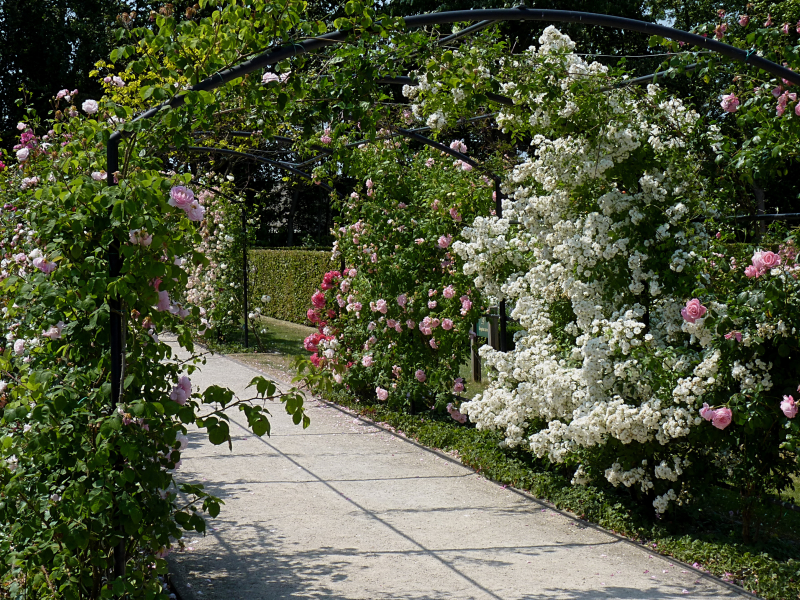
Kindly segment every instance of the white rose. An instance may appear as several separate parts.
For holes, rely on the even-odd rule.
[[[98,112],[99,106],[97,101],[89,99],[83,102],[82,107],[83,111],[90,115]]]

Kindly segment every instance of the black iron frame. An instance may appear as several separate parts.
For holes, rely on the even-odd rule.
[[[740,62],[754,66],[800,86],[800,74],[772,62],[750,51],[742,50],[706,37],[665,26],[621,17],[575,11],[534,9],[522,6],[509,9],[484,9],[435,13],[405,17],[404,22],[406,29],[460,22],[480,22],[468,28],[474,31],[499,21],[541,21],[582,24],[615,28],[672,39],[712,51]],[[270,50],[229,69],[219,72],[191,87],[186,91],[209,91],[255,71],[304,54],[347,40],[351,32],[338,30],[317,37]],[[111,405],[115,408],[121,396],[121,377],[124,360],[121,302],[112,296],[109,300],[110,312],[111,393]],[[131,133],[119,131],[112,134],[107,144],[107,182],[110,187],[116,185],[115,176],[119,169],[119,143]],[[186,96],[184,92],[160,105],[149,109],[136,117],[136,121],[152,118],[165,108],[175,108],[184,104]],[[118,240],[109,247],[109,271],[112,278],[120,276],[122,263]],[[115,575],[120,576],[125,574],[125,539],[114,548]],[[465,29],[441,41],[458,39]],[[506,337],[502,326],[501,339]],[[496,201],[501,202],[499,192]],[[498,192],[500,186],[495,179]]]

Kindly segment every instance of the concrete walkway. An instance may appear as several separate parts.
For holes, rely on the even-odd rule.
[[[237,413],[232,426],[233,451],[209,444],[199,432],[192,433],[178,478],[201,483],[225,501],[218,519],[209,519],[207,536],[186,536],[187,551],[169,556],[174,585],[183,600],[376,599],[586,600],[620,598],[752,598],[715,579],[558,512],[528,496],[490,482],[445,456],[425,449],[371,423],[313,399],[307,403],[311,426],[306,430],[293,426],[280,405],[273,409],[272,437],[262,439],[249,434]],[[257,371],[227,358],[214,356],[192,379],[194,386],[225,385],[240,393]]]

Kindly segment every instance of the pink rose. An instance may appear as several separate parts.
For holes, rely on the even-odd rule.
[[[376,387],[375,391],[377,396],[379,400],[384,401],[387,399],[389,394],[388,391],[380,387]]]
[[[425,239],[423,238],[416,238],[415,241],[416,244],[419,245],[423,244],[425,241]]]
[[[446,318],[442,320],[441,325],[444,330],[450,330],[452,329],[454,324],[452,320],[448,318]]]
[[[737,111],[740,103],[739,99],[733,94],[730,94],[722,96],[721,106],[725,112],[733,113]]]
[[[451,207],[453,208],[450,208],[449,213],[452,219],[456,222],[461,222],[462,218],[455,207]]]
[[[437,306],[437,301],[433,300],[429,300],[431,301],[428,301],[427,305],[429,309],[435,309]]]
[[[699,411],[700,416],[704,419],[708,421],[712,420],[715,416],[716,412],[713,408],[712,410],[707,403],[704,403],[702,408]]]
[[[792,396],[791,395],[787,396],[783,396],[783,400],[780,405],[781,410],[787,418],[791,419],[797,416],[798,408]]]
[[[155,308],[158,311],[165,311],[169,310],[171,302],[169,295],[167,291],[158,291],[158,302]]]
[[[781,261],[781,257],[777,254],[770,251],[766,251],[761,253],[761,263],[765,269],[771,269],[780,265]]]
[[[692,323],[695,323],[697,319],[701,318],[706,314],[707,310],[700,302],[698,299],[695,298],[687,302],[686,306],[681,310],[681,314],[685,321]]]
[[[25,348],[25,340],[20,338],[16,340],[13,347],[14,351],[17,356],[21,356],[24,352]]]
[[[373,359],[371,355],[367,355],[362,358],[362,363],[364,367],[371,367],[373,364]]]
[[[381,313],[385,315],[388,311],[388,307],[387,302],[383,299],[379,299],[375,304],[376,310]]]
[[[324,294],[318,290],[311,296],[312,305],[316,308],[324,308],[326,301]]]
[[[740,26],[745,27],[749,24],[749,20],[750,20],[749,16],[745,14],[744,14],[742,15],[741,15],[738,22],[739,22]]]
[[[182,405],[184,405],[186,401],[191,395],[192,391],[190,379],[186,376],[181,376],[178,381],[178,383],[173,389],[170,395],[170,399]]]
[[[439,248],[445,249],[446,248],[451,244],[452,240],[452,236],[448,234],[449,235],[444,235],[439,238],[438,240],[438,244]]]
[[[454,297],[456,293],[455,289],[452,285],[448,285],[443,291],[443,296],[448,299],[450,299]]]
[[[464,384],[464,379],[459,377],[454,380],[454,391],[455,393],[459,393],[463,391],[465,389]]]
[[[728,408],[724,407],[722,408],[716,409],[715,413],[712,419],[712,423],[717,429],[723,430],[731,423],[732,419],[732,411]]]
[[[742,333],[738,331],[732,331],[724,335],[725,339],[730,339],[735,338],[737,342],[741,342],[742,340]]]
[[[745,276],[749,278],[758,278],[761,273],[758,268],[753,265],[748,265],[744,271]]]
[[[47,337],[52,340],[55,340],[61,338],[61,334],[65,324],[63,321],[59,321],[56,325],[52,326],[46,331],[42,333],[43,337]]]
[[[466,415],[463,415],[452,403],[448,403],[447,410],[450,416],[456,421],[462,424],[466,422]]]
[[[313,323],[316,323],[320,321],[320,317],[317,312],[316,313],[314,309],[308,309],[307,314],[307,319]]]
[[[184,186],[176,186],[170,189],[170,199],[167,203],[171,206],[179,208],[185,211],[189,209],[195,200],[194,194],[191,190]]]
[[[196,201],[195,201],[190,204],[188,209],[186,210],[186,214],[189,220],[195,222],[199,222],[203,220],[205,212],[205,208]]]
[[[408,301],[408,298],[406,294],[400,294],[397,298],[397,302],[399,306],[404,307],[405,307]]]
[[[413,330],[416,326],[416,322],[410,319],[409,319],[406,321],[406,325],[409,329]]]
[[[415,371],[415,375],[416,379],[420,382],[425,382],[426,380],[426,375],[424,371],[420,369],[419,369]]]
[[[57,265],[55,262],[49,261],[42,257],[38,257],[32,260],[32,265],[45,274],[50,274],[56,269]]]
[[[438,349],[438,345],[434,337],[429,340],[429,345],[430,345],[432,349],[436,350]]]

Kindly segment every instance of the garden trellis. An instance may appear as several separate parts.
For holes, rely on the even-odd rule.
[[[616,17],[570,11],[538,10],[521,7],[512,9],[493,9],[469,11],[457,11],[409,17],[405,19],[405,26],[409,28],[468,21],[480,21],[478,25],[458,33],[465,34],[498,21],[538,21],[575,23],[619,28],[646,34],[658,35],[710,50],[746,64],[752,65],[787,81],[800,85],[800,75],[761,57],[750,51],[744,51],[711,39],[660,25]],[[302,54],[319,50],[327,46],[347,41],[349,31],[337,31],[265,53],[228,70],[216,74],[190,88],[188,92],[209,91],[255,71]],[[120,300],[110,297],[111,402],[114,407],[120,399],[125,350]],[[107,145],[107,163],[108,185],[116,185],[114,175],[119,169],[119,145],[125,134],[118,131],[112,135]],[[171,101],[140,114],[137,121],[157,117],[161,109],[178,107],[185,102],[184,94],[178,94]],[[118,243],[110,248],[109,265],[112,278],[119,276],[122,266]],[[124,548],[118,548],[119,555],[116,562],[118,575],[123,572],[125,563]],[[423,141],[417,133],[406,130],[397,132],[430,145],[431,140]],[[505,311],[501,309],[501,317],[505,317]],[[499,193],[496,201],[502,201]]]

